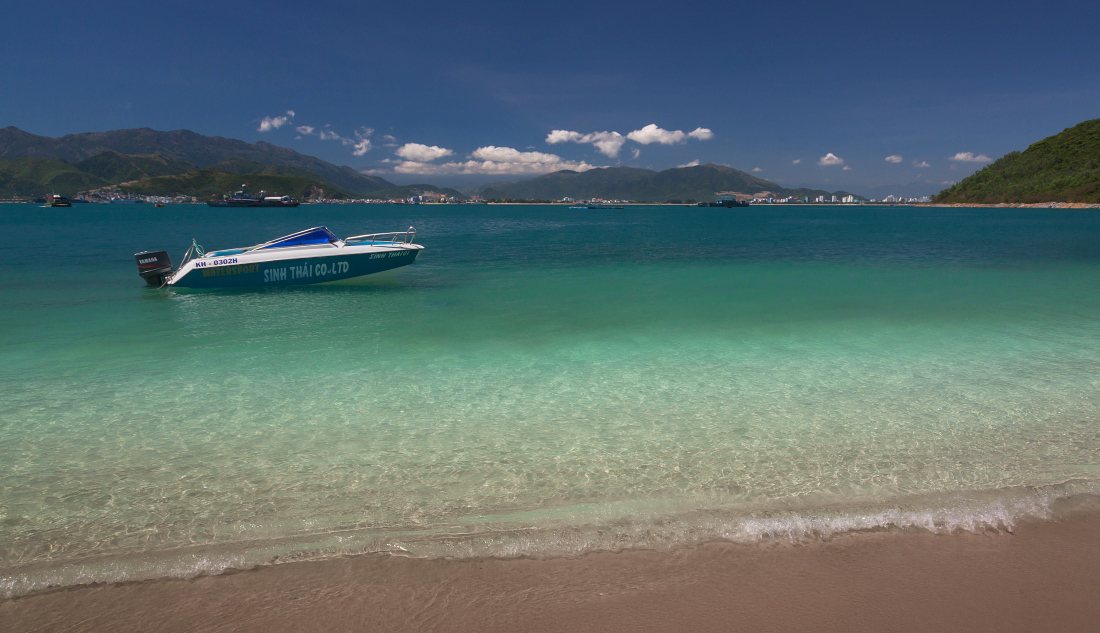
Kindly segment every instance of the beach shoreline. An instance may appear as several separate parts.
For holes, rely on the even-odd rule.
[[[1030,520],[1012,530],[937,534],[918,529],[854,532],[823,539],[748,545],[718,542],[672,551],[636,550],[559,559],[417,559],[375,555],[289,563],[185,580],[156,580],[52,589],[0,602],[0,619],[6,631],[288,631],[311,630],[342,631],[653,631],[684,630],[821,631],[1086,630],[1100,615],[1100,512],[1089,508],[1053,521]]]

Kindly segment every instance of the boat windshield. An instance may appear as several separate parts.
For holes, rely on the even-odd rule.
[[[326,227],[322,226],[302,231],[276,239],[256,247],[252,250],[322,244],[326,244],[336,242],[339,238]]]

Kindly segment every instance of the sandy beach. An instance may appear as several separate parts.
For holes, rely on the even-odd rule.
[[[1053,522],[1026,523],[1008,532],[937,534],[921,531],[853,533],[822,541],[751,546],[716,543],[673,552],[631,551],[554,560],[425,560],[370,556],[284,564],[210,577],[81,587],[44,592],[0,603],[0,621],[6,631],[605,631],[1086,631],[1100,621],[1100,515],[1094,511]]]

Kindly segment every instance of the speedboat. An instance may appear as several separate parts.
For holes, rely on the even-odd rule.
[[[320,226],[301,231],[250,247],[228,249],[206,252],[193,240],[178,269],[174,269],[167,251],[146,251],[135,254],[139,274],[151,287],[214,288],[260,286],[283,286],[341,282],[395,270],[411,264],[424,247],[414,243],[417,229],[410,227],[407,231],[361,235],[340,239],[326,227]]]

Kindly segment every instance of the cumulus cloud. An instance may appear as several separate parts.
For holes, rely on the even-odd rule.
[[[296,128],[296,131],[300,134],[304,135],[308,135],[312,133],[316,129],[312,126],[304,125]]]
[[[796,159],[792,161],[792,164],[796,165],[801,163],[801,159]]]
[[[841,165],[845,162],[843,159],[830,152],[824,156],[819,159],[818,164],[821,166],[830,166]]]
[[[546,163],[561,162],[560,156],[538,152],[522,152],[513,148],[507,147],[485,146],[477,149],[471,154],[471,158],[502,163]]]
[[[352,154],[357,157],[365,155],[372,147],[371,142],[369,138],[374,132],[373,128],[362,126],[354,132],[357,141],[351,143],[354,148]]]
[[[841,169],[844,171],[850,171],[851,169],[851,167],[846,165]]]
[[[713,138],[714,134],[710,129],[699,127],[686,135],[690,137],[699,140],[708,140]]]
[[[319,131],[319,135],[322,140],[343,140],[340,135],[326,128]]]
[[[633,148],[632,153],[634,159],[636,159],[640,156],[641,152],[639,148]]]
[[[396,155],[409,161],[422,162],[429,162],[447,156],[453,155],[454,151],[437,146],[429,146],[417,143],[407,143],[395,151]]]
[[[678,165],[678,168],[681,168],[692,167],[700,165],[700,159],[696,159],[692,161],[684,164]]]
[[[557,155],[538,152],[525,152],[509,147],[486,146],[477,149],[463,162],[434,163],[414,160],[404,160],[394,164],[393,171],[398,173],[423,175],[462,174],[517,175],[530,174],[541,174],[562,170],[586,171],[597,167],[583,161],[577,162],[564,161]]]
[[[971,152],[960,152],[949,158],[949,160],[960,162],[972,162],[979,163],[992,162],[993,159],[983,154],[975,155]]]
[[[585,135],[575,131],[561,130],[553,130],[546,138],[545,142],[549,144],[555,144],[567,142],[572,142],[582,144],[591,144],[601,153],[611,158],[617,158],[621,148],[626,140],[620,133],[613,131],[594,132]]]
[[[381,137],[383,144],[383,146],[388,147],[393,147],[397,146],[397,140],[394,136],[386,134]]]
[[[579,143],[585,135],[575,131],[559,130],[553,130],[544,141],[549,144],[555,144],[567,142],[575,142]]]
[[[647,145],[653,143],[668,145],[676,144],[684,142],[687,135],[681,130],[670,131],[659,127],[655,124],[649,124],[638,130],[630,132],[627,136],[628,139],[643,145]]]
[[[366,154],[372,148],[370,139],[362,138],[355,142],[354,145],[353,155],[358,157]]]
[[[886,162],[897,164],[903,161],[903,157],[900,155],[890,155],[885,158]]]
[[[284,116],[270,117],[265,117],[261,120],[260,125],[257,131],[261,132],[265,132],[280,128],[285,125],[293,118],[295,114],[293,110],[287,110]]]
[[[913,162],[913,166],[917,168],[929,168],[930,166],[929,162],[923,161],[918,161],[914,160]]]
[[[755,167],[751,170],[754,172],[762,172],[763,170],[764,169],[757,167]]]

